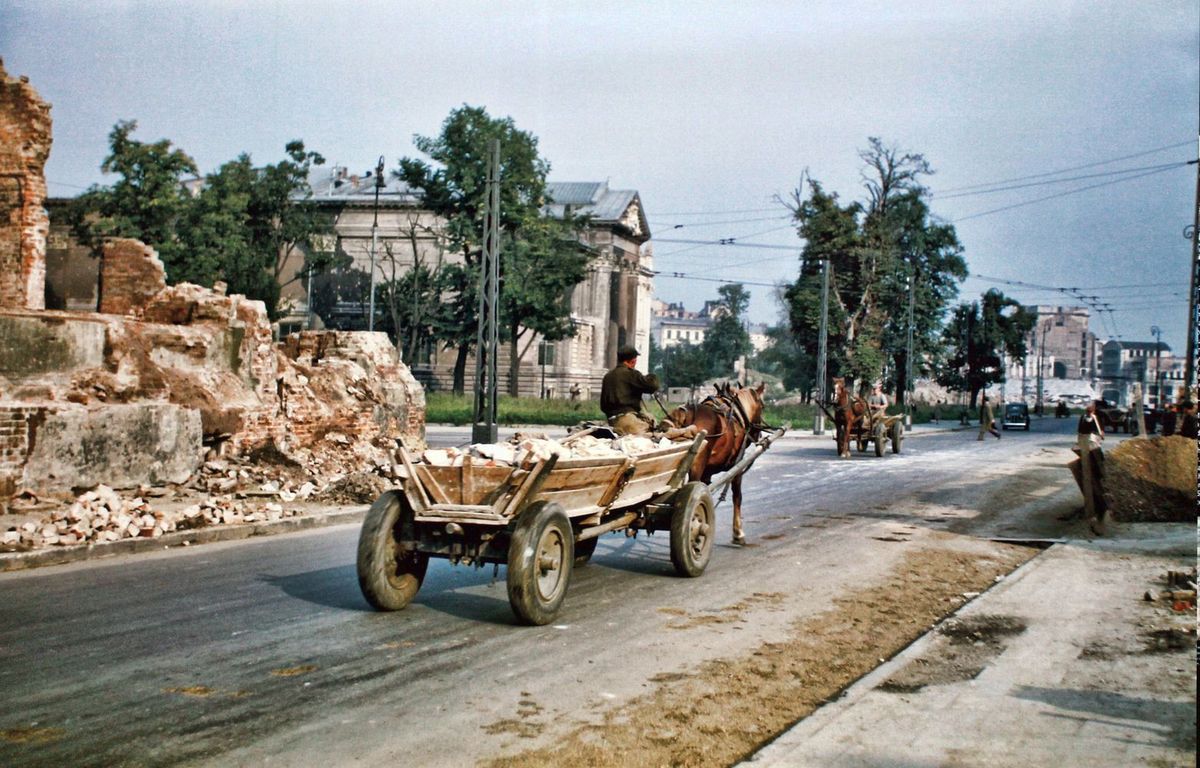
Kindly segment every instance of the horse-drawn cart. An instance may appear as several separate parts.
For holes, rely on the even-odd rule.
[[[715,524],[715,504],[705,483],[687,480],[689,470],[705,443],[703,430],[692,439],[630,456],[560,459],[558,454],[512,466],[480,466],[465,461],[460,467],[414,463],[400,447],[404,470],[400,488],[383,493],[373,504],[364,521],[358,545],[357,568],[360,587],[369,604],[380,610],[401,610],[419,591],[430,557],[468,565],[507,564],[507,590],[511,608],[522,622],[538,625],[553,621],[563,602],[574,566],[585,564],[595,550],[598,536],[611,531],[670,531],[670,560],[680,576],[701,576],[711,557]],[[739,475],[769,446],[776,435],[755,444],[735,469]],[[728,475],[712,485],[715,490],[729,481]]]
[[[892,453],[900,454],[904,431],[903,415],[871,415],[869,413],[857,422],[851,433],[851,437],[855,440],[859,452],[865,452],[869,444],[873,443],[875,455],[879,457],[883,456],[886,446],[890,441]]]

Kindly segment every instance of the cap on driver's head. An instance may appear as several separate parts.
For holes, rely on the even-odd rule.
[[[623,362],[637,358],[639,354],[635,347],[631,345],[623,345],[618,349],[617,356],[618,362]]]

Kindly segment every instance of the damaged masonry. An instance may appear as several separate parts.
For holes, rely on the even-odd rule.
[[[424,393],[383,333],[302,332],[275,344],[263,303],[186,283],[169,286],[154,250],[135,240],[113,240],[103,249],[98,313],[43,310],[46,229],[44,166],[51,143],[49,109],[25,79],[10,79],[0,64],[0,550],[27,549],[159,536],[170,531],[209,525],[273,520],[295,515],[299,504],[356,485],[360,497],[392,475],[397,440],[416,450],[424,447]]]

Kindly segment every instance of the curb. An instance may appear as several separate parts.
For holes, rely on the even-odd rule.
[[[319,512],[267,522],[218,526],[168,533],[156,538],[134,538],[102,543],[93,543],[67,548],[56,548],[0,554],[0,573],[94,560],[126,554],[141,553],[188,545],[247,539],[252,537],[274,535],[361,521],[367,512],[367,506],[356,506],[346,510]]]
[[[921,654],[933,641],[939,627],[953,619],[970,606],[975,605],[986,598],[1008,588],[1045,562],[1043,555],[1062,544],[1055,544],[1040,552],[975,597],[960,605],[952,612],[941,618],[926,632],[879,665],[842,689],[834,698],[794,724],[745,759],[735,764],[735,768],[760,768],[764,766],[791,766],[787,755],[808,735],[818,732],[911,660]]]

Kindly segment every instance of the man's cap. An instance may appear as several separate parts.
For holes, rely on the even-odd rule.
[[[631,345],[623,345],[618,349],[617,356],[618,361],[621,362],[637,358],[639,354],[636,348]]]

